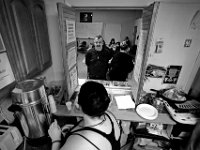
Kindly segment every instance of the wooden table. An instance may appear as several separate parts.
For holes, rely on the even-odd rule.
[[[124,121],[138,122],[153,123],[159,123],[167,125],[166,133],[170,139],[171,135],[172,132],[173,128],[173,127],[176,123],[170,117],[168,113],[159,113],[157,118],[153,120],[148,120],[141,117],[136,113],[135,109],[127,110],[119,110],[116,105],[116,104],[112,102],[112,103],[108,110],[112,112],[115,115],[116,119]],[[73,105],[71,110],[67,110],[69,109],[64,105],[57,105],[57,112],[53,115],[59,116],[63,116],[70,117],[74,116],[75,117],[82,117],[83,115],[84,114]]]
[[[175,125],[176,123],[171,118],[168,113],[159,113],[157,118],[153,120],[148,120],[141,117],[136,113],[135,109],[127,110],[119,110],[116,105],[111,104],[110,108],[107,110],[110,110],[115,116],[118,120],[122,120],[127,121],[136,122],[159,123],[171,125]],[[73,105],[71,111],[70,109],[69,111],[65,105],[57,105],[57,112],[53,115],[60,116],[67,116],[82,117],[83,115],[84,114]]]
[[[115,116],[118,120],[130,121],[135,122],[145,122],[152,123],[150,122],[159,123],[173,125],[177,124],[176,123],[170,116],[166,110],[166,113],[159,113],[157,118],[154,120],[148,120],[141,117],[136,113],[135,109],[125,110],[119,110],[117,106],[115,99],[114,101],[114,96],[119,95],[131,95],[132,98],[132,92],[130,88],[122,88],[124,89],[116,88],[109,88],[107,87],[106,89],[111,99],[111,103],[108,110],[110,110]],[[57,112],[54,114],[57,116],[73,116],[78,117],[83,116],[83,113],[75,107],[74,103],[76,103],[78,97],[76,96],[71,99],[72,105],[72,109],[70,110],[69,111],[65,105],[57,105]],[[80,88],[79,86],[76,91],[78,94],[78,92]]]

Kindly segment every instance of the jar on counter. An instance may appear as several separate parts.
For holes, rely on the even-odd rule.
[[[161,98],[155,98],[153,101],[152,105],[157,109],[159,113],[162,113],[164,110],[164,106],[163,99]]]

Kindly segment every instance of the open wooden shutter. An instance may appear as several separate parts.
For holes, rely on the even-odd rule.
[[[77,47],[75,33],[75,13],[74,9],[69,7],[66,5],[62,3],[57,3],[58,12],[59,22],[60,32],[61,38],[62,52],[64,69],[65,81],[66,89],[67,89],[65,97],[67,102],[70,99],[78,85],[78,80],[77,61]]]
[[[136,71],[137,68],[138,75],[137,73],[138,79],[138,85],[136,104],[140,103],[139,102],[140,97],[143,90],[143,87],[145,78],[147,63],[148,58],[149,54],[150,46],[152,38],[152,35],[156,18],[158,9],[160,4],[159,2],[155,2],[149,6],[145,8],[144,8],[142,16],[142,29],[140,32],[140,40],[138,45],[136,60],[136,62],[134,70]],[[138,60],[137,59],[140,58],[139,62]],[[137,64],[138,61],[139,63]],[[134,75],[135,77],[135,74]]]

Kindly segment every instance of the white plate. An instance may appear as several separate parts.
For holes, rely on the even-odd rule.
[[[147,104],[139,104],[136,109],[136,111],[138,114],[139,115],[144,118],[149,120],[153,120],[157,118],[158,116],[158,112],[156,108],[151,105]]]

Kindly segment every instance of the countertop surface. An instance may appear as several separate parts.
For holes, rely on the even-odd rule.
[[[117,119],[126,121],[139,122],[149,122],[160,123],[164,124],[175,125],[176,123],[170,116],[167,111],[164,113],[159,113],[157,118],[153,120],[148,120],[141,117],[136,113],[135,109],[119,110],[118,108],[115,100],[113,100],[113,97],[117,95],[131,95],[131,96],[134,100],[135,98],[133,87],[131,89],[131,87],[130,83],[126,82],[116,82],[100,81],[98,80],[96,81],[102,83],[105,87],[107,91],[111,96],[112,97],[111,104],[108,110],[112,112],[115,116]],[[72,96],[74,97],[70,100],[72,103],[72,109],[70,110],[65,106],[67,105],[57,105],[57,112],[53,115],[60,116],[75,116],[73,117],[79,116],[79,117],[83,115],[81,111],[80,110],[76,108],[77,98],[77,95],[79,94],[75,94],[76,96]],[[83,79],[79,79],[79,86],[76,88],[75,93],[78,93],[82,84],[86,82],[87,81]]]
[[[135,122],[146,122],[151,123],[149,122],[160,123],[172,125],[175,125],[176,123],[176,122],[172,120],[168,113],[159,113],[157,118],[153,120],[148,120],[141,117],[136,113],[135,109],[129,110],[120,110],[113,108],[108,109],[113,113],[118,120],[130,121]],[[75,109],[68,110],[68,108],[64,105],[57,105],[57,112],[54,114],[57,116],[72,116],[76,117],[77,116],[81,117],[83,115],[79,110]]]

